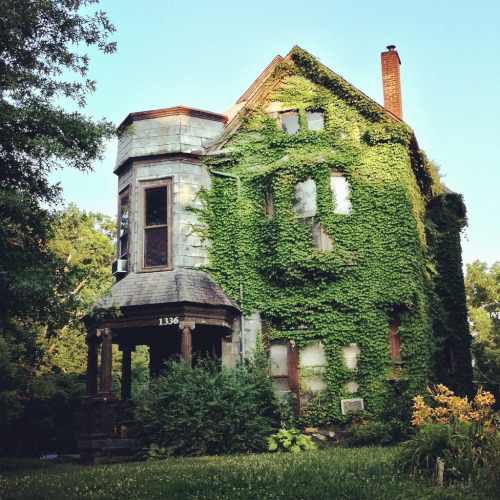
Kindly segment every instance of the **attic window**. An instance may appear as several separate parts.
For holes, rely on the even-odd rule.
[[[334,197],[334,214],[349,215],[351,212],[351,207],[349,187],[347,179],[343,176],[340,172],[332,171],[330,180],[330,184]]]
[[[298,132],[300,127],[299,122],[299,115],[297,111],[291,111],[287,112],[281,113],[281,125],[283,130],[286,135],[292,135]]]
[[[314,131],[318,131],[324,128],[324,121],[322,112],[316,111],[307,111],[307,121],[309,130]]]

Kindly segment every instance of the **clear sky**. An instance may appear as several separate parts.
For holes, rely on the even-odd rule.
[[[235,102],[276,55],[286,55],[295,44],[300,46],[377,102],[383,104],[380,62],[380,54],[390,44],[396,45],[401,61],[403,118],[415,131],[420,146],[430,158],[440,165],[445,184],[452,190],[463,194],[467,205],[469,224],[463,239],[463,258],[466,263],[479,259],[491,263],[500,259],[500,158],[500,2],[496,0],[355,0],[351,1],[325,0],[255,0],[248,2],[237,0],[101,0],[98,8],[107,12],[116,29],[117,52],[110,56],[91,50],[90,76],[97,81],[97,90],[87,101],[86,114],[98,119],[105,117],[118,125],[128,113],[181,105],[222,113]],[[85,210],[99,211],[115,216],[117,211],[117,182],[113,172],[117,144],[114,140],[109,145],[105,161],[94,165],[94,173],[83,174],[66,169],[51,176],[54,182],[61,181],[64,199]]]

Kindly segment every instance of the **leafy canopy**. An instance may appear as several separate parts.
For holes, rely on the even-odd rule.
[[[467,273],[465,279],[465,283],[469,320],[474,337],[472,344],[472,348],[477,375],[481,381],[500,384],[500,261],[490,266],[483,262],[476,261],[467,265]]]
[[[95,83],[86,77],[90,58],[78,50],[83,45],[94,45],[106,53],[113,52],[116,44],[107,40],[114,29],[103,12],[97,12],[91,16],[78,13],[81,8],[97,2],[97,0],[8,0],[0,3],[0,188],[18,191],[44,201],[54,201],[58,189],[48,183],[47,174],[56,168],[66,165],[82,170],[90,169],[92,161],[100,157],[103,151],[103,138],[109,137],[113,130],[111,124],[103,120],[95,122],[78,112],[67,112],[57,103],[68,97],[82,107],[85,103],[85,96],[95,89]],[[78,78],[74,80],[69,79],[76,74]]]
[[[86,262],[85,258],[103,261],[107,260],[111,243],[96,233],[87,244],[97,243],[95,247],[79,248],[83,241],[73,240],[72,254],[57,246],[66,238],[56,235],[64,223],[91,234],[90,221],[85,222],[85,214],[69,213],[55,218],[46,207],[57,202],[60,188],[49,183],[48,173],[66,166],[83,171],[92,170],[92,162],[102,157],[105,140],[114,134],[114,126],[103,119],[97,122],[81,113],[86,96],[95,90],[95,82],[87,78],[89,59],[84,49],[93,46],[105,53],[114,52],[115,44],[108,40],[114,29],[103,12],[89,13],[96,0],[0,0],[0,343],[0,424],[12,423],[22,412],[29,380],[40,364],[45,346],[39,344],[40,337],[56,337],[66,330],[102,283],[101,265],[95,266],[96,262]],[[93,274],[88,273],[88,267],[94,266]],[[70,254],[73,263],[67,260]]]

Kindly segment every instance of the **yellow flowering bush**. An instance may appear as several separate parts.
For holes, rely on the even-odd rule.
[[[467,397],[463,397],[455,396],[453,391],[449,390],[446,386],[440,384],[434,386],[434,390],[428,388],[431,398],[435,400],[439,405],[432,407],[426,404],[423,397],[419,395],[414,398],[412,425],[417,426],[421,426],[427,423],[434,423],[447,424],[456,421],[469,422],[474,423],[491,430],[493,416],[491,410],[495,400],[492,394],[479,388],[477,394],[471,402]]]
[[[483,478],[493,487],[500,487],[498,483],[500,463],[500,440],[499,433],[494,423],[492,409],[495,399],[491,393],[480,389],[472,400],[458,396],[444,385],[440,384],[428,390],[431,400],[430,404],[426,403],[423,396],[419,395],[413,398],[413,415],[412,422],[417,431],[411,439],[402,445],[400,457],[402,468],[413,473],[420,471],[435,472],[438,458],[444,462],[448,482],[458,481],[463,484]]]

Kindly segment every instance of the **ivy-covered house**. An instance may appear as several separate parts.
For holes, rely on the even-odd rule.
[[[367,415],[379,415],[394,397],[409,397],[421,391],[431,381],[438,381],[467,392],[471,382],[471,360],[461,261],[460,233],[466,222],[463,198],[442,185],[436,168],[420,149],[412,129],[402,120],[398,54],[391,45],[381,54],[385,107],[379,105],[297,46],[284,58],[277,56],[230,110],[222,114],[181,107],[131,113],[123,123],[115,172],[118,177],[119,232],[117,258],[113,271],[117,278],[110,295],[99,302],[100,318],[87,321],[89,349],[87,395],[84,405],[83,450],[93,438],[118,437],[119,422],[131,396],[130,362],[136,345],[149,345],[151,374],[159,372],[166,358],[179,353],[189,362],[194,352],[214,351],[228,366],[249,355],[258,338],[267,345],[278,391],[296,393],[296,412],[318,424],[341,419],[352,408],[363,408]],[[111,393],[111,344],[117,344],[123,353],[121,398]],[[120,316],[105,313],[113,305],[120,308]],[[98,353],[101,358],[98,388]]]

